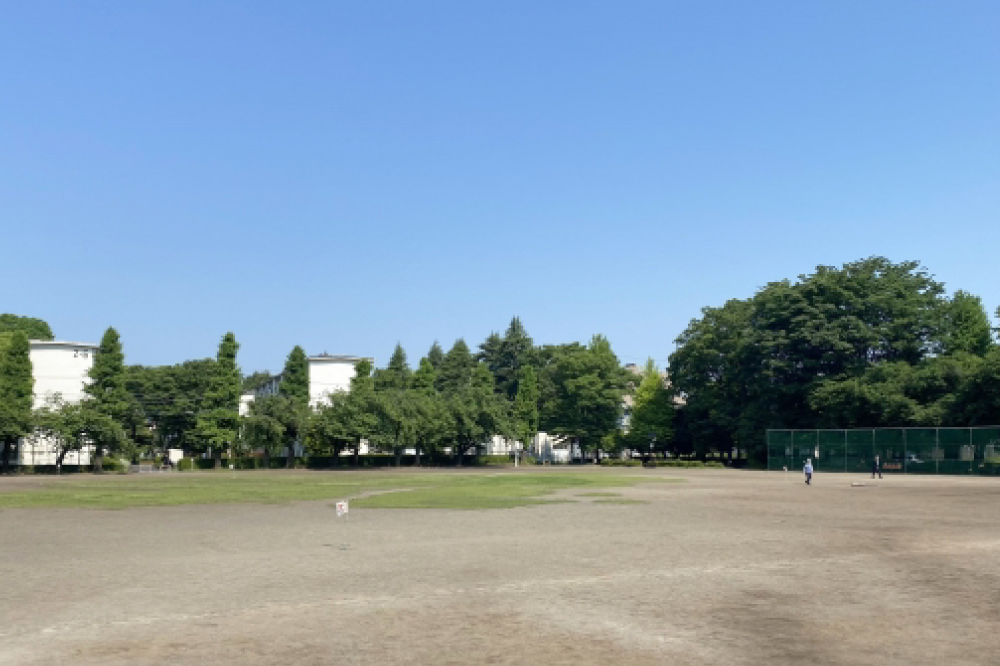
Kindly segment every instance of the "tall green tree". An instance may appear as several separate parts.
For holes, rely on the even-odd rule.
[[[293,408],[288,396],[276,395],[256,396],[249,408],[249,414],[242,419],[242,435],[248,447],[252,449],[259,449],[262,453],[264,468],[269,470],[271,457],[277,454],[284,446],[285,423],[289,420],[288,414]]]
[[[826,381],[861,377],[872,365],[897,362],[915,365],[945,349],[948,299],[943,298],[944,287],[916,262],[894,263],[879,256],[835,267],[822,266],[794,283],[787,280],[768,284],[751,299],[730,301],[720,308],[707,308],[677,339],[678,348],[670,359],[671,382],[684,398],[683,432],[694,439],[695,450],[746,448],[753,457],[763,457],[765,450],[763,439],[766,428],[809,428],[818,421],[812,395]]]
[[[377,372],[375,378],[376,390],[387,390],[391,389],[402,390],[406,389],[410,384],[412,372],[409,366],[405,350],[397,342],[386,368]]]
[[[88,373],[91,380],[83,389],[89,397],[89,408],[108,417],[123,427],[127,421],[132,404],[132,400],[126,388],[125,358],[119,334],[113,327],[109,327],[102,337],[98,352]],[[100,438],[94,438],[93,471],[97,473],[103,472],[103,457],[105,453],[114,453],[121,442],[116,436],[110,436],[104,441]]]
[[[474,357],[475,361],[483,364],[495,375],[502,361],[501,356],[502,346],[503,340],[499,334],[494,331],[479,345],[479,350]]]
[[[534,344],[518,317],[514,316],[499,346],[498,361],[495,368],[490,368],[496,378],[497,390],[509,400],[513,401],[518,391],[518,382],[523,368],[531,364],[533,360]]]
[[[548,371],[553,393],[543,429],[574,438],[582,453],[593,450],[599,454],[610,436],[617,431],[622,413],[623,397],[628,377],[604,336],[595,335],[588,346],[567,346],[558,352]]]
[[[440,345],[436,339],[430,349],[426,357],[436,371],[440,367],[444,357],[444,353]]]
[[[447,394],[454,393],[468,385],[472,377],[472,372],[476,363],[464,339],[459,338],[445,356],[439,368],[436,380],[436,386],[440,392]]]
[[[674,406],[672,392],[667,388],[664,378],[652,359],[648,359],[644,369],[641,381],[635,393],[631,417],[625,439],[630,449],[653,452],[653,447],[660,450],[668,450],[673,436]]]
[[[539,390],[536,372],[532,366],[527,365],[521,368],[512,410],[513,423],[517,436],[521,441],[526,449],[538,431],[539,423]]]
[[[221,340],[209,384],[204,396],[202,409],[197,418],[194,435],[201,446],[211,450],[215,460],[215,467],[220,469],[223,450],[236,445],[239,418],[238,414],[240,393],[242,381],[236,361],[239,345],[233,333],[229,331]]]
[[[279,387],[279,393],[287,397],[294,405],[305,408],[308,404],[310,397],[309,388],[310,384],[308,360],[304,350],[301,346],[296,345],[288,355],[283,370]]]
[[[30,345],[27,335],[22,331],[15,331],[11,336],[9,342],[0,347],[0,443],[2,443],[2,472],[8,473],[11,453],[18,444],[19,440],[31,431],[34,382],[30,357]]]
[[[286,465],[289,469],[294,466],[295,446],[303,442],[310,416],[309,404],[310,396],[310,386],[308,359],[302,347],[296,345],[287,356],[278,392],[288,400],[284,421],[286,448]]]
[[[0,315],[0,334],[7,333],[12,333],[19,331],[25,334],[29,340],[33,340],[52,341],[54,336],[48,323],[40,319],[6,313]]]
[[[962,352],[983,356],[989,352],[993,345],[992,324],[980,298],[964,291],[957,291],[952,298],[943,308],[944,322],[942,340],[942,351],[947,354]]]

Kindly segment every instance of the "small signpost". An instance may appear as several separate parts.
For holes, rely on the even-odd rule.
[[[344,500],[345,501],[337,501],[335,505],[336,509],[336,513],[338,518],[343,517],[347,517],[349,509],[348,501]]]

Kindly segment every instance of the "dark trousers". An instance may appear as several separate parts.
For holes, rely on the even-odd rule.
[[[882,479],[883,478],[880,469],[877,467],[873,467],[872,472],[872,478],[874,479],[877,474],[880,479]]]
[[[805,475],[805,482],[807,485],[811,485],[812,472],[806,472]]]

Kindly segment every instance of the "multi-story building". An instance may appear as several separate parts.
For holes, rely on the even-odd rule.
[[[31,340],[30,345],[30,357],[34,382],[34,408],[39,408],[57,399],[70,404],[78,403],[85,397],[84,388],[91,381],[88,375],[98,349],[98,345],[78,342]],[[55,465],[56,453],[52,442],[44,437],[33,436],[23,439],[19,448],[14,464],[25,465]],[[68,465],[90,464],[91,447],[86,447],[81,451],[69,452],[63,462]]]

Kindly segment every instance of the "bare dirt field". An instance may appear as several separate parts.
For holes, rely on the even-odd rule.
[[[568,503],[495,510],[352,510],[349,520],[337,519],[331,501],[270,505],[171,506],[120,510],[11,509],[0,512],[0,664],[140,665],[382,664],[767,665],[897,664],[946,666],[1000,664],[1000,480],[944,477],[892,477],[880,482],[849,475],[819,475],[811,488],[797,474],[696,470],[595,470],[590,473],[683,477],[687,482],[612,489],[615,494],[641,503],[615,504],[596,493],[560,491]],[[871,484],[852,489],[852,480]]]

